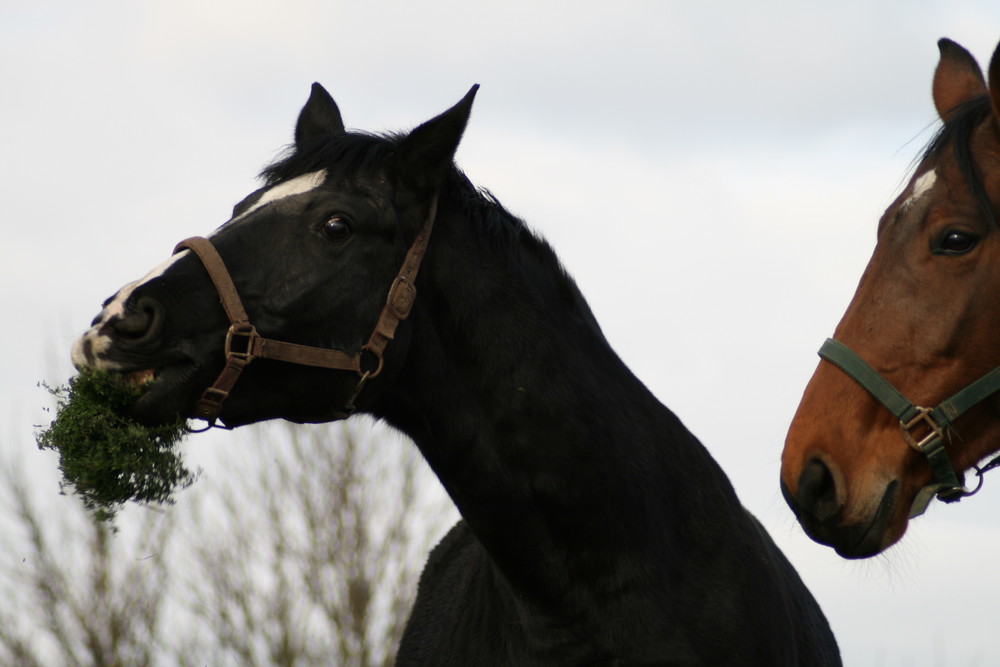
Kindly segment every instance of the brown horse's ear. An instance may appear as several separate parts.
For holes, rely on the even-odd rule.
[[[455,154],[471,112],[472,104],[479,87],[476,83],[459,102],[447,111],[417,127],[401,141],[398,152],[397,172],[402,179],[419,188],[436,188],[440,183],[451,166]]]
[[[344,133],[345,129],[339,109],[331,96],[319,83],[313,83],[310,96],[300,113],[296,126],[294,137],[296,146],[301,147],[315,138]]]
[[[989,91],[991,99],[994,116],[1000,122],[1000,45],[999,43],[992,56],[988,71],[989,85]]]
[[[966,49],[951,40],[945,38],[938,41],[940,60],[934,75],[933,86],[933,98],[936,109],[941,119],[946,122],[959,105],[969,100],[987,93],[986,83],[978,63]]]

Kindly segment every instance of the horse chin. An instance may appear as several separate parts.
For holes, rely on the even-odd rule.
[[[799,521],[807,535],[818,543],[832,547],[838,555],[846,559],[863,559],[877,555],[899,540],[905,532],[907,525],[905,515],[899,523],[892,520],[900,513],[900,485],[898,481],[892,481],[887,486],[876,510],[870,521],[849,524],[819,521],[805,513],[798,514]]]
[[[148,426],[161,425],[185,418],[191,414],[196,396],[196,391],[192,390],[195,371],[193,366],[176,365],[154,370],[143,370],[125,374],[128,379],[144,386],[144,391],[133,408],[132,415],[137,421]]]
[[[872,557],[882,552],[901,538],[906,529],[907,523],[905,516],[900,523],[892,521],[900,511],[900,484],[896,479],[887,486],[874,516],[867,528],[857,527],[849,531],[850,539],[840,543],[832,545],[840,556],[850,559],[858,559]],[[854,536],[861,531],[861,538],[855,541]]]

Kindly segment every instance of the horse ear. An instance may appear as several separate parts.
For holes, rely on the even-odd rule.
[[[965,48],[950,40],[945,38],[938,41],[940,60],[934,75],[933,86],[933,98],[936,109],[941,119],[946,122],[959,105],[971,99],[987,93],[986,83],[979,65],[970,53]]]
[[[989,89],[994,116],[1000,122],[1000,45],[999,43],[992,56],[988,71],[989,83]]]
[[[472,104],[479,87],[476,83],[458,103],[448,110],[414,129],[401,141],[398,152],[398,167],[400,176],[405,180],[420,188],[434,188],[441,182],[450,167],[470,115]]]
[[[318,83],[313,83],[310,96],[299,115],[294,134],[296,146],[301,146],[319,137],[344,133],[345,129],[339,109],[330,94]]]

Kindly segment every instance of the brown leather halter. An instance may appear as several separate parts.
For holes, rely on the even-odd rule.
[[[339,350],[301,345],[261,337],[251,323],[224,262],[212,243],[204,237],[193,237],[176,244],[174,254],[188,248],[200,259],[216,288],[222,305],[231,323],[224,343],[225,367],[212,385],[206,389],[196,404],[193,417],[204,420],[213,426],[220,413],[222,405],[247,365],[256,358],[266,358],[297,364],[330,369],[355,371],[359,377],[359,382],[341,410],[334,415],[336,419],[346,418],[356,410],[354,403],[367,381],[379,375],[383,367],[383,354],[388,344],[394,337],[397,326],[408,317],[416,297],[415,280],[428,243],[436,215],[437,199],[435,194],[423,226],[409,249],[402,265],[388,292],[386,303],[368,340],[358,352],[352,354]],[[363,357],[367,352],[374,360],[374,364],[363,364]]]

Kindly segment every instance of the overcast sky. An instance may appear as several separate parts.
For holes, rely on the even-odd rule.
[[[0,246],[0,350],[0,436],[4,452],[21,451],[55,495],[54,461],[34,451],[31,425],[45,420],[39,379],[66,380],[70,340],[86,328],[104,298],[164,259],[178,239],[209,232],[228,218],[232,205],[256,187],[254,175],[290,141],[294,120],[314,80],[322,82],[338,101],[348,126],[370,130],[409,128],[454,104],[474,82],[482,85],[458,158],[461,167],[553,244],[626,363],[702,440],[728,473],[744,501],[793,560],[829,617],[849,666],[997,665],[1000,650],[994,641],[1000,596],[1000,473],[975,498],[950,507],[936,505],[913,525],[902,546],[873,561],[850,563],[804,537],[778,492],[779,458],[786,428],[817,359],[814,352],[839,320],[873,247],[877,220],[936,121],[929,91],[940,36],[955,38],[986,64],[1000,37],[1000,6],[995,0],[935,2],[543,2],[539,0],[396,2],[182,0],[0,3],[0,172],[3,216]],[[238,446],[242,432],[199,437],[197,448],[221,451]]]

